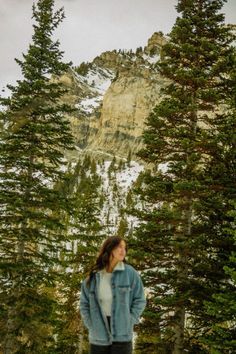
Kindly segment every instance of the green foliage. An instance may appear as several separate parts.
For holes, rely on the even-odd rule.
[[[1,310],[4,315],[0,322],[1,331],[0,342],[1,349],[5,354],[12,353],[51,353],[54,345],[53,328],[57,315],[55,311],[57,301],[53,289],[58,280],[59,276],[56,270],[60,262],[58,256],[67,238],[67,224],[63,221],[68,219],[68,215],[73,213],[72,200],[65,195],[61,195],[55,186],[66,179],[62,169],[66,167],[64,156],[64,150],[74,149],[74,143],[70,128],[70,124],[66,117],[72,111],[71,107],[63,103],[62,98],[67,91],[56,79],[71,66],[61,62],[63,54],[59,49],[59,42],[52,39],[52,34],[64,17],[63,9],[53,12],[54,0],[40,0],[33,6],[34,32],[27,54],[23,54],[23,60],[16,60],[20,67],[24,78],[18,81],[16,86],[7,85],[13,94],[7,98],[1,98],[0,102],[5,109],[0,114],[0,119],[5,129],[1,132],[0,149],[0,168],[1,220],[0,231],[1,235],[0,244],[0,294]]]
[[[75,71],[79,74],[83,76],[86,76],[89,70],[92,66],[92,63],[88,63],[82,62],[79,67],[75,67]]]
[[[127,221],[124,217],[120,220],[117,231],[117,235],[119,235],[121,237],[125,237],[127,235],[128,231],[128,223]]]
[[[130,189],[127,194],[126,199],[126,204],[128,208],[133,206],[133,196],[132,196],[133,194],[131,189]]]
[[[142,206],[132,212],[141,222],[131,240],[132,257],[143,274],[144,282],[150,293],[148,299],[159,308],[159,316],[150,324],[147,313],[144,316],[144,327],[152,333],[152,328],[158,328],[158,341],[156,349],[159,353],[171,352],[181,354],[185,351],[193,353],[208,353],[208,347],[200,342],[201,334],[209,329],[210,317],[203,308],[204,300],[210,300],[221,282],[227,282],[228,276],[223,270],[232,247],[232,236],[225,232],[225,226],[231,227],[231,218],[227,215],[230,208],[229,196],[236,194],[235,185],[235,142],[233,138],[233,123],[229,101],[229,96],[233,88],[230,78],[234,54],[231,45],[234,36],[223,23],[224,17],[219,11],[224,1],[216,1],[179,0],[177,8],[180,14],[170,34],[168,43],[162,47],[162,61],[159,65],[160,73],[171,82],[162,91],[162,99],[147,119],[147,127],[143,135],[145,147],[138,155],[154,168],[142,174],[136,186]],[[147,340],[142,336],[142,346],[148,345]]]
[[[124,169],[125,165],[125,163],[121,158],[118,165],[118,171],[120,171],[120,172]]]
[[[141,53],[142,55],[143,49],[142,47],[138,47],[136,50],[136,53],[135,53],[138,57]]]
[[[226,354],[235,352],[236,348],[236,300],[235,296],[236,288],[236,251],[234,250],[229,257],[228,264],[224,266],[225,273],[230,277],[230,281],[222,283],[218,293],[213,294],[212,299],[209,301],[204,303],[207,313],[211,317],[210,330],[204,334],[202,340],[210,349],[209,353],[219,353]],[[231,234],[233,234],[236,247],[236,239],[235,224],[233,229],[226,230]],[[230,214],[234,217],[234,223],[236,219],[235,208]]]
[[[144,319],[138,327],[137,331],[137,339],[135,342],[135,354],[146,354],[157,353],[164,354],[168,352],[164,349],[166,348],[162,348],[159,342],[160,334],[159,320],[160,316],[160,309],[155,303],[152,298],[149,298],[146,307],[144,314]]]
[[[68,183],[69,189],[65,186],[60,186],[60,190],[67,194],[70,192],[74,199],[74,218],[71,222],[72,230],[70,237],[70,242],[61,254],[62,266],[61,270],[63,277],[57,288],[58,296],[60,300],[60,306],[58,310],[60,317],[55,326],[55,333],[57,337],[56,349],[55,353],[62,353],[69,354],[76,353],[83,348],[88,346],[87,332],[83,326],[78,310],[80,285],[88,273],[91,266],[94,262],[97,251],[105,237],[99,218],[100,214],[99,208],[101,179],[95,171],[94,161],[89,156],[85,156],[83,160],[79,160],[76,165],[70,172],[68,178]]]
[[[113,174],[115,173],[117,168],[116,165],[116,157],[114,156],[109,166],[108,171],[108,176],[110,180],[112,178],[112,174]]]
[[[132,157],[132,152],[129,148],[129,150],[127,158],[127,164],[130,168],[130,165]]]

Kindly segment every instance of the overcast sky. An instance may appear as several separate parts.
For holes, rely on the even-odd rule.
[[[64,59],[68,61],[72,60],[74,65],[78,65],[83,61],[90,61],[96,56],[107,50],[118,49],[136,49],[137,47],[146,45],[148,38],[156,31],[161,31],[166,34],[170,31],[175,21],[177,14],[175,8],[178,0],[55,0],[55,8],[64,7],[66,17],[55,34],[60,41],[61,45],[60,49],[65,52]],[[16,79],[21,79],[20,69],[13,58],[22,58],[22,52],[25,53],[31,40],[32,32],[32,21],[31,17],[33,0],[0,0],[0,46],[1,50],[0,59],[0,90],[8,83],[14,83]],[[223,9],[226,17],[226,23],[236,23],[236,0],[229,0]]]

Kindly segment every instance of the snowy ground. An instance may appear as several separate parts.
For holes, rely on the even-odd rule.
[[[105,193],[106,197],[106,202],[102,211],[101,220],[107,220],[107,216],[109,213],[109,219],[111,224],[110,231],[114,232],[120,217],[120,212],[121,208],[126,206],[126,198],[128,191],[132,188],[133,184],[137,179],[141,171],[143,171],[144,167],[136,162],[132,161],[122,169],[112,173],[109,178],[109,168],[112,162],[110,161],[105,161],[103,166],[98,166],[97,172],[102,178],[102,188]],[[127,221],[134,226],[136,220],[132,217],[127,217]]]

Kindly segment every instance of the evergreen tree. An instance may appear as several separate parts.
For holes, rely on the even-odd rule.
[[[160,310],[153,315],[156,325],[150,328],[150,335],[157,333],[159,343],[154,343],[149,352],[182,354],[186,350],[192,353],[205,353],[207,349],[199,343],[198,338],[207,327],[197,327],[200,322],[207,326],[206,314],[202,309],[204,300],[209,299],[220,281],[225,279],[222,263],[232,245],[232,238],[223,239],[219,247],[219,239],[222,235],[222,227],[229,208],[228,193],[220,180],[220,193],[216,195],[217,187],[215,181],[217,167],[213,168],[213,161],[219,162],[220,146],[216,141],[219,129],[223,129],[217,122],[217,117],[224,120],[226,116],[218,113],[227,109],[226,96],[230,89],[231,84],[228,77],[231,64],[232,52],[231,44],[233,39],[232,33],[224,24],[224,16],[219,12],[225,2],[220,0],[179,0],[177,7],[179,15],[170,34],[168,43],[163,46],[163,59],[159,66],[161,74],[170,81],[163,90],[163,99],[155,108],[148,118],[144,138],[145,148],[138,154],[147,162],[155,167],[144,175],[144,183],[139,192],[145,207],[144,210],[136,210],[135,215],[139,217],[141,223],[132,242],[135,249],[140,269],[145,269],[143,276],[154,308]],[[228,180],[232,187],[234,178],[231,174],[231,167],[224,163],[224,177],[228,169]],[[220,251],[223,255],[215,265],[215,253]],[[222,202],[226,204],[222,211],[219,208]],[[148,323],[148,308],[146,314],[147,318],[144,323]],[[206,204],[210,201],[210,207]]]
[[[55,353],[74,354],[80,352],[88,346],[87,332],[84,327],[79,312],[79,291],[81,283],[84,279],[95,259],[97,251],[104,239],[104,235],[99,216],[100,216],[99,203],[101,181],[100,177],[95,171],[94,165],[89,156],[85,156],[84,161],[78,161],[73,172],[71,172],[68,179],[68,183],[60,188],[63,193],[72,195],[75,201],[74,204],[75,208],[73,226],[71,234],[71,242],[67,245],[67,249],[61,255],[64,267],[62,268],[63,278],[58,288],[58,295],[60,299],[60,307],[58,310],[60,314],[60,319],[57,323],[55,334],[57,334],[57,344]]]
[[[53,288],[58,276],[56,268],[59,261],[58,255],[66,239],[64,218],[73,211],[70,199],[60,195],[59,191],[54,188],[55,184],[65,179],[62,166],[65,165],[64,150],[73,149],[74,142],[70,129],[70,124],[66,116],[72,111],[71,107],[65,104],[61,100],[66,91],[57,78],[69,69],[70,64],[63,64],[62,59],[63,54],[59,49],[59,42],[52,39],[53,33],[65,16],[62,8],[54,12],[54,0],[38,0],[37,4],[33,5],[34,33],[27,54],[23,54],[23,60],[16,60],[21,68],[23,79],[17,81],[17,86],[7,85],[11,92],[11,96],[0,100],[4,108],[0,116],[4,128],[1,133],[0,148],[0,187],[1,209],[0,269],[1,337],[1,350],[4,354],[25,353],[51,353],[54,345],[53,326],[55,319],[56,300],[54,294]]]
[[[109,166],[108,171],[108,175],[109,179],[113,179],[114,178],[113,176],[116,171],[116,157],[114,156]]]
[[[131,163],[132,156],[132,152],[130,148],[128,153],[127,160],[127,166],[130,167]]]
[[[119,222],[119,224],[117,230],[117,234],[121,237],[125,237],[128,232],[128,222],[124,217],[123,215]]]
[[[133,198],[133,194],[132,189],[129,189],[126,196],[126,203],[127,207],[132,207],[134,203]]]
[[[235,241],[235,225],[236,217],[235,210],[228,212],[228,218],[222,216],[222,212],[229,210],[231,206],[230,198],[236,198],[236,141],[235,137],[236,119],[236,62],[234,56],[231,62],[231,74],[229,77],[232,82],[232,90],[228,92],[228,102],[232,110],[225,115],[219,115],[217,121],[217,133],[215,140],[218,145],[218,151],[210,166],[218,190],[217,194],[221,193],[221,202],[215,215],[212,223],[212,227],[218,237],[218,249],[216,262],[222,266],[226,273],[226,280],[221,282],[211,298],[205,305],[208,329],[203,335],[202,342],[208,345],[210,353],[233,353],[236,349],[236,319],[235,315],[236,305],[236,299],[235,295],[236,289],[236,265],[235,261],[236,247],[236,242],[232,248],[231,244],[232,235]],[[229,251],[232,249],[232,254],[225,253],[222,244],[228,247]],[[212,202],[208,200],[208,208],[215,202],[215,198],[212,198]],[[216,217],[218,222],[214,225]],[[221,226],[219,229],[219,221],[221,221]]]
[[[212,300],[205,303],[207,312],[211,319],[209,331],[205,333],[202,339],[203,343],[209,348],[209,353],[216,354],[225,354],[234,353],[236,350],[236,299],[235,295],[236,291],[236,253],[234,250],[229,258],[229,264],[224,266],[225,273],[230,277],[230,281],[221,284],[220,291],[212,296]],[[235,245],[236,245],[236,230],[231,228],[226,231],[234,235]],[[230,213],[234,218],[234,223],[236,220],[236,214],[235,209]]]

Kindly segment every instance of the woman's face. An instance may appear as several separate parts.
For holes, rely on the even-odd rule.
[[[118,261],[123,261],[126,255],[126,245],[125,241],[122,240],[117,247],[113,249],[112,253],[113,259],[116,259]]]

